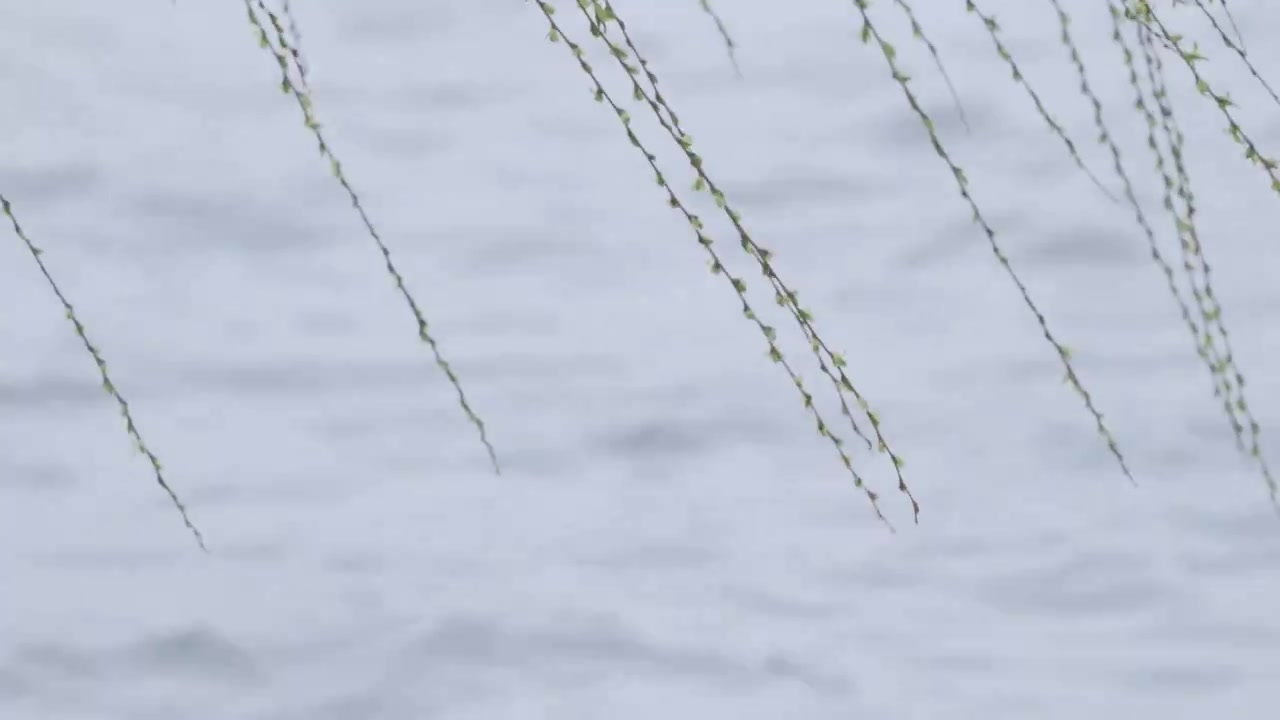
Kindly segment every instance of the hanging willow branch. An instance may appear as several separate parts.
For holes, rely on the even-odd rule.
[[[415,319],[419,338],[429,346],[436,363],[455,390],[459,404],[470,421],[477,429],[495,472],[501,472],[496,453],[488,438],[485,424],[472,408],[452,367],[444,358],[439,346],[419,305],[408,289],[404,279],[392,259],[391,252],[365,210],[359,196],[345,175],[341,164],[323,133],[315,112],[310,92],[302,80],[295,82],[290,74],[291,67],[302,78],[306,78],[301,53],[289,41],[285,23],[260,0],[243,0],[250,23],[261,47],[272,55],[281,73],[280,90],[294,99],[302,115],[304,125],[315,137],[319,153],[328,161],[331,173],[345,192],[369,236],[374,242],[383,258],[385,268]],[[267,18],[274,32],[274,44],[266,26],[259,17],[259,13]]]
[[[151,465],[157,483],[167,495],[179,513],[184,524],[191,533],[202,551],[207,551],[203,535],[190,518],[186,507],[166,479],[159,459],[146,443],[133,417],[129,404],[120,392],[109,374],[106,362],[98,349],[90,339],[84,326],[75,312],[72,305],[51,274],[42,257],[43,251],[34,244],[20,224],[9,200],[0,193],[0,210],[9,220],[14,232],[27,248],[46,282],[63,307],[66,316],[99,371],[104,391],[114,399],[118,406],[128,434],[139,452],[145,456]]]
[[[738,63],[736,55],[736,44],[719,13],[714,9],[709,0],[699,0],[700,7],[706,15],[710,17],[713,22],[725,45],[728,56],[736,74],[741,78],[741,70]]]
[[[1029,291],[997,239],[996,233],[985,217],[970,190],[968,178],[944,147],[932,119],[923,108],[909,84],[910,77],[898,67],[896,49],[881,34],[869,15],[869,0],[852,0],[862,19],[861,38],[864,44],[875,43],[884,59],[891,77],[900,87],[908,104],[924,127],[934,151],[949,169],[959,192],[971,211],[973,219],[981,228],[996,259],[1014,284],[1024,303],[1034,316],[1046,341],[1052,346],[1064,369],[1064,378],[1080,397],[1093,419],[1097,430],[1125,476],[1132,483],[1136,482],[1114,436],[1106,424],[1091,395],[1084,387],[1071,360],[1071,354],[1050,329],[1046,318],[1032,298]]]

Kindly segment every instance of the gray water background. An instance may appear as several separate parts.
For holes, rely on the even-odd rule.
[[[718,3],[740,46],[741,80],[695,0],[618,3],[710,168],[811,310],[880,414],[924,509],[916,527],[884,461],[857,454],[899,533],[878,524],[729,293],[568,55],[526,3],[396,0],[295,2],[321,120],[498,446],[505,474],[493,476],[481,447],[293,107],[236,2],[9,2],[0,10],[0,184],[105,355],[145,434],[212,545],[201,556],[130,443],[88,359],[20,242],[0,241],[0,716],[16,719],[780,718],[1267,718],[1280,703],[1280,529],[1256,470],[1236,453],[1208,381],[1128,209],[1110,204],[1067,159],[960,3],[916,1],[963,97],[973,132],[966,133],[929,59],[890,2],[873,6],[981,204],[1117,435],[1140,484],[1128,486],[903,100],[845,0]],[[1280,205],[1178,68],[1171,67],[1216,282],[1271,456],[1280,457],[1280,253],[1273,239]],[[1118,191],[1045,0],[986,0],[1016,58],[1100,175]],[[1076,34],[1166,249],[1177,256],[1102,3],[1070,3]],[[1247,128],[1264,148],[1280,149],[1278,111],[1212,37],[1200,31],[1215,83],[1239,98]],[[1233,1],[1256,64],[1276,76],[1280,5]],[[825,407],[828,389],[722,224],[712,225]],[[638,125],[682,185],[690,178],[637,105]],[[1205,25],[1186,8],[1165,16],[1187,30]]]

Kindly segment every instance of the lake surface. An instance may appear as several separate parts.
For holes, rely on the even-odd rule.
[[[1114,431],[1139,483],[1126,481],[906,104],[847,0],[717,3],[739,46],[740,79],[696,0],[617,3],[710,171],[809,308],[878,413],[923,509],[917,526],[884,458],[854,453],[898,533],[878,523],[726,285],[708,272],[704,254],[563,45],[547,43],[545,19],[529,3],[386,0],[294,2],[320,120],[500,453],[497,477],[364,232],[236,3],[5,3],[0,31],[0,185],[100,348],[144,435],[210,542],[201,555],[130,442],[84,351],[21,242],[0,243],[0,716],[51,720],[519,718],[1271,718],[1280,698],[1280,526],[1256,468],[1238,454],[1205,371],[1128,207],[1109,202],[1068,157],[961,3],[915,3],[965,103],[967,132],[929,56],[891,2],[872,7],[983,210]],[[1181,68],[1169,66],[1201,211],[1201,231],[1266,448],[1280,459],[1280,204]],[[1120,192],[1046,0],[986,0],[1016,61],[1108,187]],[[1177,248],[1103,3],[1073,9],[1073,28],[1148,212],[1171,258]],[[1165,16],[1203,41],[1208,76],[1239,101],[1246,128],[1265,151],[1280,152],[1278,110],[1191,7]],[[694,202],[834,424],[830,388],[705,194]],[[1275,3],[1231,2],[1256,66],[1280,78],[1280,49],[1261,28],[1280,25]],[[612,68],[604,75],[686,198],[688,169]],[[557,14],[588,44],[572,2]]]

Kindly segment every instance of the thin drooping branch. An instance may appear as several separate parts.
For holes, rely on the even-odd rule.
[[[1198,230],[1197,207],[1183,153],[1184,137],[1176,117],[1164,80],[1163,63],[1156,48],[1155,36],[1148,26],[1136,24],[1152,94],[1160,110],[1160,124],[1170,149],[1176,176],[1174,184],[1175,193],[1185,211],[1178,225],[1182,238],[1184,267],[1191,280],[1193,294],[1205,319],[1203,342],[1206,352],[1214,361],[1214,369],[1220,380],[1220,396],[1238,447],[1242,451],[1247,451],[1257,464],[1264,480],[1273,509],[1280,511],[1280,488],[1273,475],[1261,445],[1261,426],[1254,416],[1245,394],[1246,379],[1236,362],[1222,307],[1213,288],[1212,273]],[[1248,448],[1244,440],[1245,422],[1249,433]],[[1222,344],[1220,351],[1214,338],[1215,331]]]
[[[1267,81],[1263,77],[1250,60],[1243,46],[1232,40],[1206,6],[1203,0],[1194,0],[1196,4],[1210,23],[1225,46],[1237,55],[1257,82],[1262,86],[1276,104],[1280,106],[1280,97]],[[1228,16],[1234,26],[1234,20],[1227,11]],[[1239,31],[1236,27],[1236,33],[1239,38]]]
[[[913,36],[923,43],[931,56],[935,66],[939,72],[945,83],[956,107],[958,115],[966,130],[971,130],[963,104],[937,49],[935,45],[925,32],[912,7],[904,0],[894,0],[895,4],[902,10],[911,25]]]
[[[777,330],[763,322],[748,299],[746,282],[733,274],[717,249],[714,240],[706,233],[702,220],[688,209],[667,180],[654,153],[650,152],[634,131],[630,114],[617,103],[586,59],[584,49],[568,36],[563,26],[556,18],[555,7],[545,0],[536,0],[549,26],[548,39],[566,45],[595,88],[595,100],[608,105],[620,121],[630,143],[643,155],[659,186],[667,196],[668,204],[685,218],[710,261],[711,273],[725,279],[741,301],[743,316],[756,326],[767,343],[769,358],[783,368],[803,400],[804,408],[814,417],[819,435],[831,442],[854,481],[867,497],[878,519],[893,528],[879,507],[878,496],[867,484],[855,468],[841,438],[833,432],[808,391],[777,343]],[[718,205],[738,228],[743,250],[768,268],[769,251],[755,244],[741,227],[741,220],[727,203],[718,189],[712,190],[700,157],[694,151],[689,136],[678,133],[672,123],[679,123],[669,106],[664,107],[637,80],[642,70],[626,62],[629,52],[606,38],[608,22],[628,37],[625,26],[609,3],[595,0],[580,0],[579,6],[585,13],[592,35],[605,41],[611,55],[625,67],[631,80],[633,98],[646,103],[673,138],[699,176],[694,191],[711,191]],[[780,306],[792,311],[798,299],[794,290],[789,294],[779,291],[774,298]],[[812,317],[804,310],[794,311],[806,322],[812,323]],[[653,73],[641,56],[638,61],[646,74]],[[826,369],[820,347],[815,345],[813,350]],[[838,354],[832,364],[843,367],[845,361]],[[918,505],[913,501],[913,513],[918,513]],[[872,416],[873,426],[880,421]]]
[[[10,202],[4,195],[0,194],[0,210],[8,218],[17,237],[24,243],[49,287],[63,307],[66,316],[97,368],[102,381],[102,387],[117,403],[127,432],[138,451],[146,457],[152,468],[156,482],[162,488],[178,511],[184,524],[194,537],[202,551],[208,551],[203,535],[192,521],[184,504],[166,479],[159,459],[146,443],[136,423],[128,403],[110,376],[105,359],[89,337],[85,328],[67,297],[53,277],[43,259],[43,251],[35,245],[20,224]]]
[[[956,183],[958,191],[971,211],[973,219],[981,228],[996,259],[1014,284],[1024,303],[1034,316],[1046,341],[1053,347],[1064,369],[1064,378],[1080,397],[1094,421],[1096,429],[1127,479],[1132,483],[1136,481],[1118,444],[1074,367],[1069,349],[1059,341],[1048,325],[1047,319],[1032,298],[1028,289],[1018,274],[997,238],[995,231],[985,217],[972,194],[967,177],[942,144],[932,119],[923,108],[908,83],[910,78],[898,67],[896,49],[883,37],[869,15],[869,0],[852,0],[862,19],[861,39],[865,45],[874,41],[881,52],[891,76],[901,89],[910,108],[923,125],[935,154],[944,162]]]
[[[1119,202],[1083,161],[1074,142],[1047,109],[1039,95],[1027,80],[1010,52],[1001,39],[999,33],[1000,27],[995,18],[985,13],[971,0],[966,0],[966,10],[980,19],[992,40],[996,54],[1010,67],[1012,79],[1023,88],[1033,103],[1038,113],[1050,128],[1051,132],[1062,141],[1074,163],[1109,200]]]
[[[382,256],[385,268],[415,319],[419,338],[429,346],[435,361],[454,389],[460,406],[477,430],[495,472],[500,474],[500,466],[494,449],[488,438],[485,424],[472,408],[452,367],[444,358],[422,310],[408,288],[392,257],[391,252],[365,210],[359,196],[345,175],[341,164],[323,133],[321,125],[317,118],[309,90],[298,81],[294,81],[289,72],[291,67],[300,75],[304,72],[298,64],[301,56],[288,40],[285,23],[260,0],[243,0],[247,11],[249,21],[261,47],[271,53],[281,73],[280,90],[294,99],[302,115],[304,124],[316,140],[319,153],[328,161],[331,173],[345,192],[365,229]],[[259,12],[266,17],[274,32],[275,44],[259,16]]]
[[[709,0],[699,0],[700,6],[704,13],[709,16],[712,20],[725,45],[728,56],[736,74],[741,77],[742,73],[736,57],[736,43],[727,28],[723,20],[719,14],[711,4]]]
[[[734,228],[743,250],[754,260],[773,290],[776,303],[788,311],[809,343],[821,371],[831,383],[839,400],[842,414],[847,418],[853,432],[872,448],[871,441],[859,426],[846,398],[847,393],[869,421],[876,439],[874,447],[888,455],[895,469],[899,491],[907,497],[913,507],[913,517],[918,523],[919,505],[910,490],[902,473],[904,461],[889,445],[881,430],[879,418],[845,372],[847,365],[842,355],[833,351],[817,331],[812,313],[799,305],[798,295],[778,274],[773,264],[773,253],[759,244],[748,232],[739,212],[730,204],[724,192],[711,177],[701,157],[694,149],[691,137],[681,128],[677,115],[658,89],[658,79],[636,45],[623,20],[617,14],[608,0],[589,0],[596,12],[588,12],[584,4],[580,6],[595,36],[600,38],[609,46],[610,54],[630,77],[633,97],[647,104],[662,127],[681,149],[697,177],[694,190],[708,192]],[[627,48],[620,47],[608,39],[606,27],[610,21],[619,29]],[[649,83],[649,89],[642,87],[638,79],[643,76]],[[626,62],[630,56],[636,57],[639,68]]]

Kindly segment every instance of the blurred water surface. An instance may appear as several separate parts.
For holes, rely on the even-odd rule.
[[[79,343],[20,242],[0,241],[0,707],[4,718],[90,719],[713,718],[1272,718],[1280,673],[1280,528],[1255,468],[1238,456],[1179,317],[1127,207],[1110,204],[1069,160],[960,2],[916,2],[962,95],[972,130],[966,132],[929,57],[890,2],[873,8],[976,195],[1120,440],[1140,484],[1127,485],[915,120],[844,0],[718,3],[739,44],[740,79],[695,0],[617,2],[712,172],[804,299],[880,414],[924,509],[916,527],[884,461],[857,454],[899,533],[878,524],[705,257],[564,47],[546,42],[545,20],[526,2],[295,1],[321,121],[498,446],[505,473],[496,477],[363,231],[250,33],[241,3],[6,2],[0,4],[0,184],[100,346],[145,435],[212,544],[201,556],[131,446]],[[1280,432],[1280,252],[1273,241],[1280,205],[1178,68],[1170,67],[1202,213],[1202,231],[1253,406],[1270,439]],[[988,0],[1015,58],[1098,173],[1118,192],[1046,1]],[[1073,28],[1167,252],[1177,255],[1103,3],[1075,4]],[[1276,109],[1212,36],[1202,34],[1212,79],[1241,102],[1241,117],[1263,148],[1280,149]],[[828,389],[722,224],[712,225],[820,399]],[[1275,76],[1280,50],[1259,28],[1280,23],[1280,6],[1232,2],[1256,64]],[[681,184],[688,174],[638,105],[637,125]],[[1166,15],[1184,29],[1205,28],[1192,7]]]

